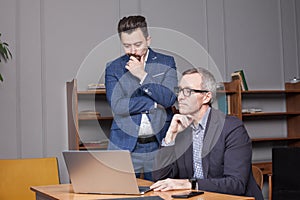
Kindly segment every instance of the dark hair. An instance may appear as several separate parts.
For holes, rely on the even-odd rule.
[[[149,37],[148,36],[147,23],[145,17],[138,15],[136,16],[132,16],[124,17],[119,21],[118,26],[118,33],[120,38],[122,32],[125,32],[129,34],[136,30],[138,28],[140,28],[145,38]]]
[[[207,90],[211,92],[212,94],[212,98],[210,102],[211,103],[213,102],[216,96],[216,85],[217,87],[216,81],[212,73],[211,73],[207,70],[203,68],[199,67],[200,68],[192,68],[187,70],[182,73],[183,77],[185,75],[198,73],[201,76],[202,80],[201,86],[200,84],[202,90]]]

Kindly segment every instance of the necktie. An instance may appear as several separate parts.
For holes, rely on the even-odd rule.
[[[195,129],[193,129],[193,160],[194,174],[194,178],[202,179],[204,178],[203,174],[202,163],[202,155],[201,157],[203,143],[204,131],[201,125],[200,125]]]

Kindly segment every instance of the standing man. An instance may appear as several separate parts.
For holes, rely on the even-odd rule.
[[[155,171],[153,175],[154,180],[160,180],[151,186],[154,191],[164,191],[178,189],[196,189],[215,192],[255,197],[256,200],[263,200],[262,193],[253,176],[251,163],[252,155],[252,144],[247,132],[241,120],[232,116],[228,116],[210,106],[216,93],[216,84],[215,79],[211,73],[206,70],[201,68],[187,70],[184,72],[176,92],[178,96],[179,114],[174,115],[170,126],[165,137],[162,142],[162,149],[158,152],[155,164]]]
[[[131,151],[132,160],[137,177],[143,172],[145,179],[152,180],[152,170],[154,158],[161,141],[164,137],[173,115],[171,108],[176,99],[176,95],[172,92],[177,83],[177,76],[175,62],[173,57],[156,52],[149,48],[151,39],[148,33],[146,19],[142,16],[129,16],[120,20],[118,26],[118,33],[126,55],[124,55],[107,64],[105,77],[106,93],[107,98],[112,110],[114,118],[111,129],[110,138],[108,149],[119,149]]]

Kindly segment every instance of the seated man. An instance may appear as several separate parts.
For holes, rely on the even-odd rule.
[[[263,200],[262,193],[252,174],[252,166],[251,162],[252,156],[252,144],[247,132],[241,120],[232,116],[228,116],[210,106],[216,94],[216,81],[212,74],[206,70],[201,68],[185,70],[176,91],[178,98],[179,114],[174,115],[170,126],[165,137],[162,142],[162,147],[157,154],[155,164],[155,170],[153,173],[153,177],[156,182],[150,187],[156,191],[165,191],[177,189],[195,189],[236,195],[253,196],[257,200]]]

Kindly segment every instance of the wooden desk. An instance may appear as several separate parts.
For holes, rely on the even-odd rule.
[[[36,200],[84,200],[99,199],[122,198],[126,198],[141,197],[136,195],[109,195],[87,194],[78,194],[74,193],[71,184],[59,184],[61,185],[38,186],[32,186],[30,189],[36,193]],[[254,197],[244,197],[232,195],[228,195],[210,192],[204,192],[204,194],[188,199],[191,200],[195,199],[204,200],[254,200]],[[155,192],[151,191],[142,196],[159,196],[164,199],[169,200],[167,199],[172,199],[171,195],[174,194],[182,193],[189,190],[176,190],[178,191],[159,192]],[[151,184],[151,182],[138,179],[138,183],[142,186],[146,185],[146,186]]]

